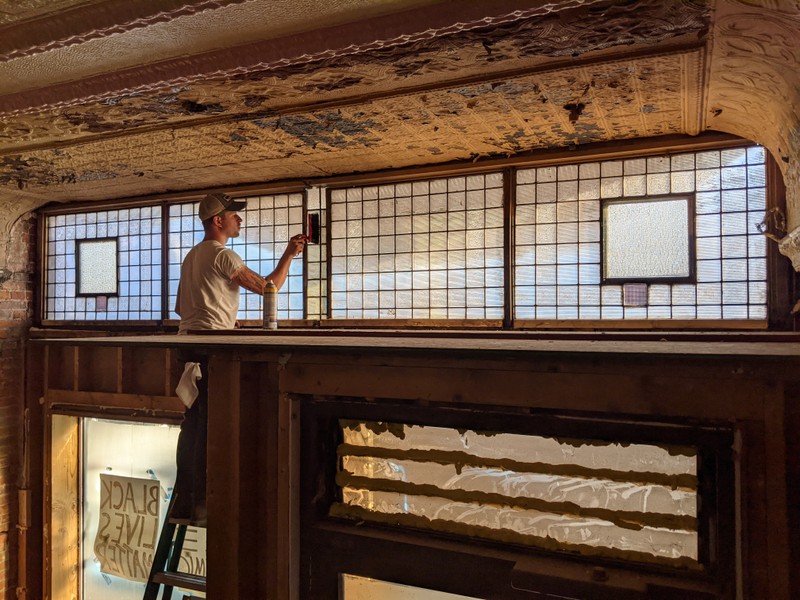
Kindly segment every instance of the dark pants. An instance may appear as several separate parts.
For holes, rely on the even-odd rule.
[[[199,394],[192,406],[185,412],[178,440],[176,454],[177,474],[174,492],[176,496],[172,515],[178,518],[191,518],[197,515],[197,507],[205,507],[206,502],[208,397],[208,371],[207,358],[179,353],[179,358],[186,362],[200,362],[202,377],[197,383]]]

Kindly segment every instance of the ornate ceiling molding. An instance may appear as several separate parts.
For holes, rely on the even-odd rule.
[[[684,94],[700,95],[698,89],[684,90],[682,81],[697,81],[702,67],[702,49],[623,60],[615,60],[423,92],[376,99],[364,103],[292,114],[250,117],[233,122],[205,123],[189,128],[142,132],[59,149],[45,149],[0,157],[0,184],[61,199],[111,197],[185,189],[187,180],[195,187],[230,185],[295,178],[307,178],[460,160],[505,157],[543,147],[565,147],[609,140],[682,134]],[[579,115],[569,107],[583,105]]]
[[[108,2],[80,5],[72,9],[30,21],[15,23],[0,28],[0,63],[56,49],[84,43],[88,41],[147,27],[197,13],[247,1],[243,0],[204,0],[192,2],[185,0],[161,0],[156,6],[151,0],[113,0]]]
[[[719,0],[710,67],[712,74],[709,86],[707,126],[751,139],[767,147],[775,158],[783,174],[787,188],[787,215],[790,229],[800,225],[800,123],[800,36],[800,2],[750,2],[746,0]]]
[[[622,6],[610,0],[566,0],[557,5],[545,4],[532,8],[508,10],[520,3],[509,1],[493,2],[493,15],[477,10],[482,3],[459,4],[460,22],[452,23],[452,4],[436,5],[403,13],[403,18],[392,15],[300,34],[93,77],[85,80],[0,97],[0,115],[30,114],[48,109],[64,108],[121,97],[162,92],[171,88],[191,86],[202,81],[274,75],[279,77],[288,71],[311,71],[347,60],[363,63],[363,57],[395,58],[418,52],[424,47],[446,46],[459,36],[480,31],[483,46],[490,56],[512,25],[521,22],[530,23],[527,42],[517,35],[520,55],[542,59],[571,56],[638,44],[649,45],[680,37],[701,37],[708,28],[710,10],[706,4],[690,0],[666,4],[656,0],[643,0]],[[499,52],[487,62],[503,60]],[[333,47],[332,41],[342,41]]]

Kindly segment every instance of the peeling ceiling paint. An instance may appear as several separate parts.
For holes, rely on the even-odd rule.
[[[265,27],[261,41],[249,33],[238,43],[228,35],[223,46],[210,51],[200,43],[179,49],[183,55],[116,68],[114,61],[97,65],[89,78],[79,69],[53,80],[41,77],[41,88],[27,91],[0,90],[0,200],[22,189],[45,200],[93,200],[297,178],[306,178],[452,161],[508,156],[543,148],[572,147],[596,142],[685,133],[696,134],[719,122],[725,131],[772,135],[758,124],[737,126],[725,120],[730,106],[713,113],[707,102],[717,76],[708,74],[719,39],[711,35],[723,6],[725,16],[755,10],[745,0],[634,0],[622,3],[610,0],[399,2],[379,8],[379,0],[353,0],[334,4],[332,22],[353,21],[355,8],[365,8],[361,21],[327,28],[326,15],[302,14],[308,3],[284,6],[286,22],[301,23],[305,32],[278,39],[286,31]],[[65,40],[79,29],[88,40],[58,50],[74,59],[104,35],[100,28],[88,32],[64,17],[72,10],[99,9],[107,20],[121,5],[118,0],[60,2],[48,13],[41,2],[26,2],[29,13],[8,17],[9,2],[0,0],[0,31],[20,33],[27,19],[65,29],[53,38]],[[177,15],[158,24],[176,26],[189,14],[218,29],[237,22],[224,20],[239,3],[222,1],[212,10],[208,1],[170,0],[165,5]],[[147,40],[148,25],[125,28],[120,39]],[[132,23],[130,11],[143,10],[147,3],[131,0],[121,21]],[[769,7],[776,19],[792,23],[797,14]],[[730,74],[727,81],[744,89],[750,84]],[[47,52],[13,60],[44,61]],[[797,93],[782,87],[789,108]],[[265,0],[252,0],[252,7],[267,10]],[[0,58],[0,74],[10,63]],[[798,122],[789,109],[787,120]],[[378,14],[402,10],[397,16]]]

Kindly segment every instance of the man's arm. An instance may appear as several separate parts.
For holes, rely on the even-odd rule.
[[[265,277],[263,277],[249,268],[244,266],[234,273],[232,280],[242,287],[250,291],[263,295],[268,280],[272,280],[279,290],[287,278],[290,265],[294,257],[302,253],[305,246],[306,240],[305,235],[299,234],[292,237],[289,242],[274,271]]]

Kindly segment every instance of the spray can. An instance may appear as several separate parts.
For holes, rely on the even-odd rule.
[[[264,294],[264,305],[263,328],[266,329],[277,329],[277,287],[270,279],[266,284]]]

